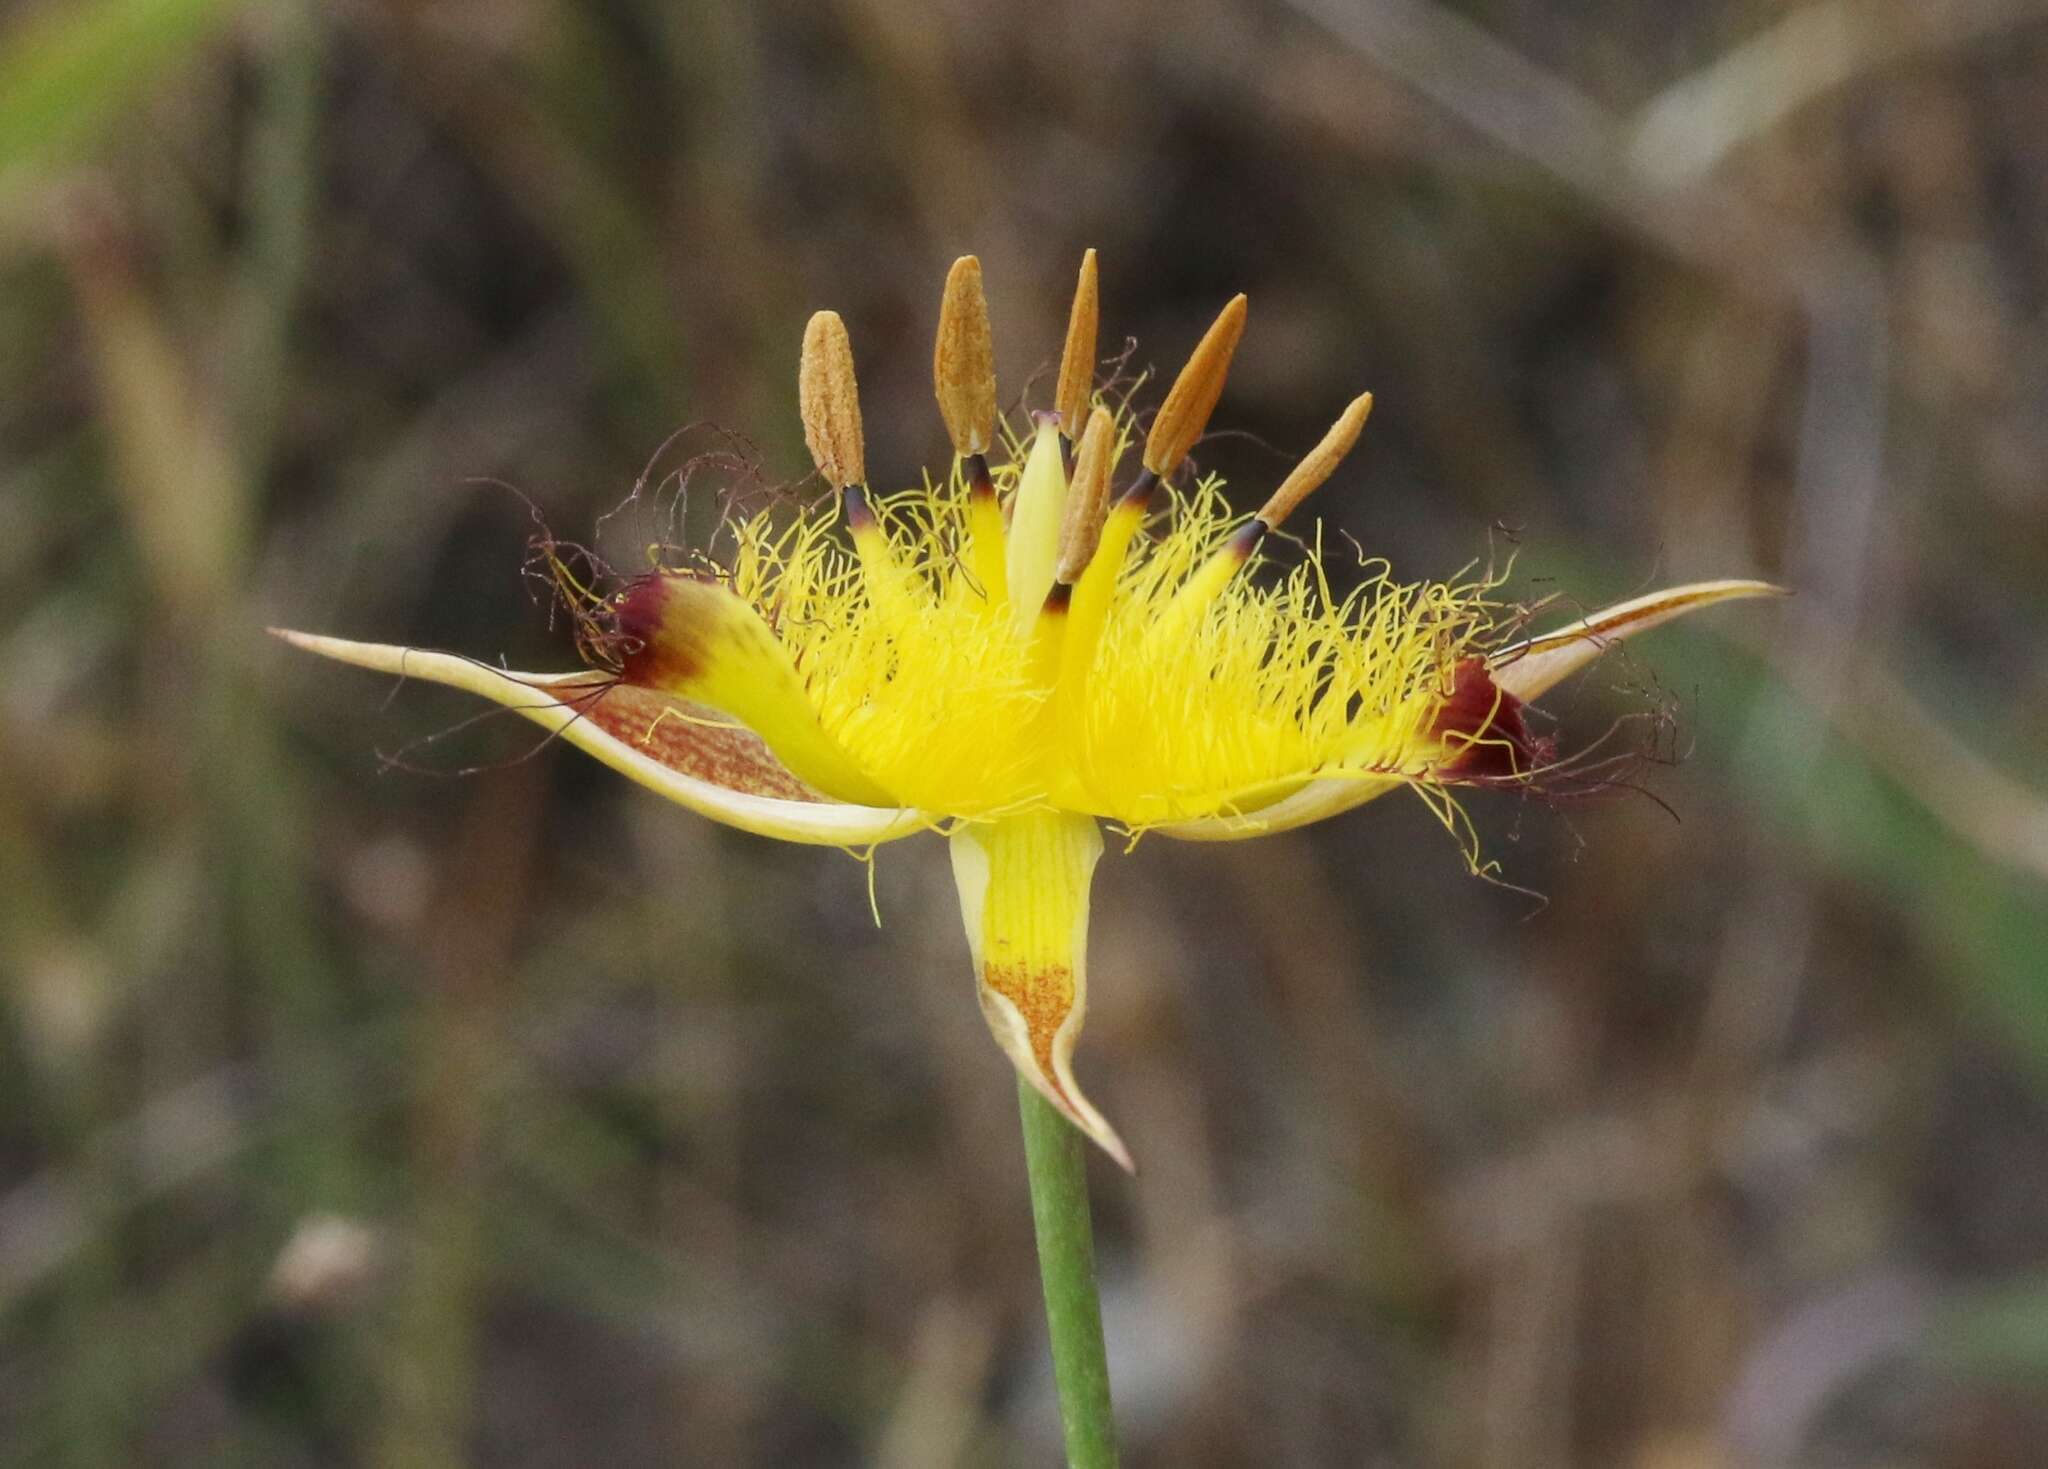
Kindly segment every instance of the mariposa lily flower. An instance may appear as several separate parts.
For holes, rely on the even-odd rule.
[[[1174,483],[1217,402],[1247,315],[1244,297],[1231,300],[1198,345],[1144,434],[1136,473],[1119,487],[1118,466],[1139,430],[1096,391],[1097,271],[1092,250],[1082,264],[1052,407],[1015,433],[998,416],[991,338],[978,261],[961,258],[946,279],[935,352],[936,397],[956,454],[949,472],[886,498],[869,493],[852,349],[839,316],[820,311],[806,330],[798,378],[802,421],[816,467],[837,494],[805,510],[774,507],[728,520],[724,555],[683,570],[660,566],[585,606],[597,666],[561,673],[514,673],[446,653],[283,631],[294,645],[360,666],[463,688],[515,710],[656,792],[708,817],[765,836],[857,850],[929,830],[948,837],[981,1005],[994,1037],[1032,1088],[1128,1169],[1129,1151],[1077,1085],[1071,1060],[1086,1008],[1085,937],[1101,826],[1201,842],[1250,838],[1328,818],[1398,788],[1417,791],[1453,820],[1461,786],[1541,786],[1561,765],[1552,742],[1530,734],[1523,707],[1616,642],[1713,603],[1776,591],[1759,581],[1713,580],[1641,596],[1530,638],[1489,577],[1405,584],[1374,563],[1355,591],[1334,593],[1314,545],[1291,570],[1266,572],[1260,543],[1332,474],[1357,438],[1373,400],[1361,395],[1255,514],[1233,514],[1214,479]]]

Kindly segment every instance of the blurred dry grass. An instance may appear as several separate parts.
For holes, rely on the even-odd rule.
[[[1380,394],[1366,446],[1319,509],[1410,574],[1449,571],[1515,525],[1527,587],[1596,601],[1657,577],[1763,572],[1798,584],[1798,603],[1660,637],[1562,702],[1567,730],[1603,729],[1649,672],[1683,700],[1692,752],[1646,802],[1482,814],[1491,848],[1548,909],[1474,882],[1419,808],[1214,852],[1154,842],[1101,873],[1086,1074],[1147,1170],[1098,1180],[1109,1328],[1131,1464],[2022,1466],[2048,1441],[2048,810],[2041,793],[2048,587],[2048,26],[2020,0],[1719,5],[1156,4],[718,6],[41,0],[0,25],[0,1445],[22,1465],[1047,1463],[1053,1422],[1007,1075],[969,1002],[963,940],[936,844],[884,851],[874,929],[858,864],[716,831],[497,721],[438,736],[474,710],[282,656],[257,630],[278,621],[548,665],[570,652],[518,576],[529,498],[566,534],[618,503],[671,432],[694,426],[652,474],[741,429],[775,478],[803,466],[789,390],[803,316],[830,303],[854,326],[876,464],[908,473],[943,448],[924,363],[944,263],[971,248],[988,266],[1006,392],[1048,366],[1079,248],[1102,248],[1110,333],[1169,363],[1229,291],[1250,291],[1254,320],[1209,461],[1258,487],[1361,385]]]

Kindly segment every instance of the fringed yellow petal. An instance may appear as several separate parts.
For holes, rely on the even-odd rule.
[[[1070,1062],[1086,1011],[1085,957],[1090,881],[1103,844],[1095,822],[1085,817],[1041,811],[958,829],[951,839],[952,857],[982,1008],[993,1035],[1023,1077],[1077,1127],[1127,1170],[1134,1169],[1130,1155],[1116,1133],[1080,1092]]]
[[[1490,680],[1485,698],[1502,710],[1512,709],[1510,701],[1529,702],[1599,656],[1610,645],[1695,610],[1731,599],[1787,595],[1784,589],[1754,580],[1726,580],[1691,584],[1641,596],[1599,611],[1559,631],[1516,643],[1489,656],[1486,667]],[[1348,775],[1311,780],[1261,806],[1245,802],[1235,812],[1154,827],[1164,836],[1197,841],[1232,840],[1284,831],[1332,817],[1412,782],[1411,776]],[[1504,750],[1510,739],[1493,733],[1498,715],[1484,707],[1477,711],[1482,731],[1474,738],[1453,733],[1445,752],[1454,762],[1461,752]],[[1453,696],[1473,687],[1461,679],[1452,689]]]
[[[512,709],[650,789],[702,815],[759,835],[808,844],[863,848],[929,828],[931,819],[914,810],[841,803],[818,798],[773,758],[759,739],[703,707],[625,686],[607,688],[608,679],[590,673],[544,674],[505,672],[450,654],[392,645],[363,643],[279,629],[276,635],[299,648],[363,668],[460,688]]]
[[[761,737],[780,760],[805,781],[835,799],[871,806],[891,806],[897,801],[862,769],[825,731],[789,655],[761,615],[748,602],[720,584],[685,575],[659,574],[642,578],[617,600],[618,627],[628,644],[623,666],[624,682],[704,703],[737,719]]]
[[[1731,579],[1689,584],[1648,594],[1610,606],[1557,631],[1510,645],[1488,659],[1494,680],[1501,689],[1525,701],[1533,701],[1568,676],[1595,660],[1613,643],[1649,630],[1680,616],[1726,600],[1790,595],[1784,588],[1758,581]]]
[[[1009,530],[1007,553],[1007,579],[1012,609],[1020,635],[1028,636],[1046,595],[1053,583],[1069,486],[1061,454],[1057,425],[1048,417],[1040,422],[1015,495]]]

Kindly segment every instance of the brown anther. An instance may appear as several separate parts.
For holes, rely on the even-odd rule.
[[[840,487],[865,483],[863,430],[851,344],[843,322],[837,313],[828,310],[815,313],[806,327],[799,367],[799,403],[806,441],[818,470],[830,484]]]
[[[1196,347],[1154,419],[1143,457],[1144,466],[1164,481],[1173,473],[1204,429],[1220,397],[1232,356],[1244,330],[1248,299],[1242,293],[1229,302]]]
[[[1062,430],[1070,439],[1079,437],[1078,431],[1085,417],[1092,390],[1099,328],[1099,300],[1096,251],[1091,247],[1084,254],[1070,312],[1070,317],[1057,380],[1054,407],[1059,416]]]
[[[1304,457],[1257,513],[1257,519],[1270,527],[1276,527],[1306,498],[1328,480],[1355,444],[1373,405],[1373,396],[1366,392],[1354,400],[1311,452]]]
[[[1109,485],[1117,455],[1117,436],[1112,414],[1099,405],[1092,411],[1076,454],[1075,468],[1061,531],[1055,574],[1056,583],[1070,583],[1080,578],[1096,551],[1107,512]]]
[[[962,456],[984,453],[990,447],[997,410],[996,387],[992,337],[978,258],[969,254],[956,260],[946,277],[934,352],[934,380],[938,403],[956,453]]]

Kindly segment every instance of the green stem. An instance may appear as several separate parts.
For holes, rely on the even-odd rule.
[[[1095,1277],[1086,1174],[1086,1144],[1081,1134],[1030,1085],[1018,1081],[1031,1199],[1055,1375],[1070,1469],[1116,1469],[1117,1455],[1099,1298]]]

